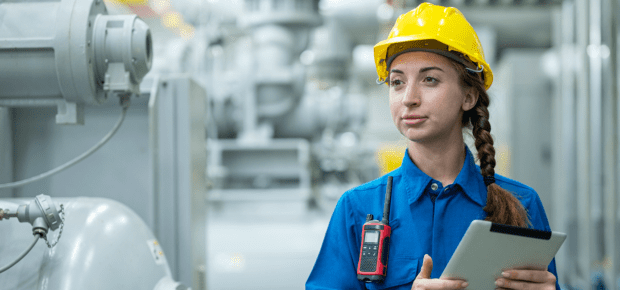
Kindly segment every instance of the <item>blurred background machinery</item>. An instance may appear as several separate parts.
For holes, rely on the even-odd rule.
[[[147,225],[135,211],[158,210],[153,205],[158,196],[134,194],[131,199],[142,204],[147,203],[151,207],[128,207],[110,199],[116,194],[126,195],[126,183],[101,179],[99,189],[94,181],[115,171],[103,162],[86,164],[80,162],[93,154],[112,139],[127,117],[132,99],[141,95],[140,84],[152,65],[152,36],[148,25],[134,15],[108,15],[105,4],[98,0],[0,2],[0,114],[2,165],[0,187],[0,220],[15,217],[21,222],[29,221],[33,226],[34,234],[46,239],[48,247],[27,242],[33,239],[16,220],[1,221],[0,228],[3,237],[0,249],[3,266],[0,277],[0,289],[103,289],[118,288],[187,290],[183,283],[175,281],[163,250],[153,232],[162,228],[164,223]],[[158,234],[165,236],[172,235],[187,243],[177,246],[195,254],[172,252],[173,263],[183,258],[186,284],[204,290],[204,272],[199,265],[204,265],[204,235],[192,241],[190,232],[199,232],[205,218],[194,218],[193,213],[204,214],[204,203],[191,201],[192,189],[186,187],[183,195],[176,187],[173,195],[180,201],[186,196],[190,199],[177,208],[167,207],[165,213],[174,215],[164,221],[175,233]],[[117,122],[98,144],[91,139],[100,137],[105,131],[83,127],[81,133],[55,125],[85,124],[86,115],[93,113],[102,116],[101,109],[104,117],[92,121],[102,129],[109,126],[104,120],[121,112]],[[204,116],[204,94],[187,90],[184,98],[175,95],[175,103],[182,107],[183,100],[194,98],[200,101],[191,108],[198,111],[198,120]],[[174,87],[184,88],[183,80],[191,84],[188,77],[164,79]],[[197,163],[204,173],[204,161],[199,152],[196,161],[187,162],[189,167]],[[104,104],[109,97],[120,102],[120,109]],[[200,130],[191,136],[204,142],[203,121]],[[144,164],[135,164],[132,170],[151,173]],[[175,214],[179,209],[201,224],[183,220],[184,214]],[[147,89],[151,101],[164,97],[160,90],[154,95]],[[94,169],[80,177],[79,165]],[[179,147],[188,156],[192,154],[191,146]],[[65,180],[47,177],[72,168],[57,176],[66,176]],[[67,161],[66,155],[76,158],[59,166],[57,160]],[[30,248],[16,259],[21,248],[29,244]],[[54,197],[61,196],[59,205],[42,192]],[[89,143],[96,145],[75,157]],[[190,130],[193,126],[185,124],[179,132]],[[117,160],[116,165],[124,166],[128,160]],[[183,154],[176,154],[175,163],[183,159]],[[107,198],[80,198],[76,196],[98,196]],[[123,139],[125,148],[135,145]],[[64,143],[59,150],[54,148],[55,143]],[[182,116],[192,117],[189,108]],[[185,183],[198,184],[194,178]],[[203,200],[204,195],[195,194],[197,199]],[[60,190],[53,185],[58,180],[60,184]],[[166,119],[165,109],[159,115]],[[171,170],[184,170],[179,165]],[[35,216],[37,207],[43,212]],[[56,238],[51,244],[48,235]],[[184,181],[174,183],[183,187]],[[178,245],[168,242],[167,247]],[[152,110],[158,110],[156,102]]]
[[[83,109],[85,104],[101,104],[112,94],[139,94],[138,85],[150,68],[152,60],[152,39],[147,25],[135,16],[106,15],[105,5],[100,1],[53,1],[37,2],[33,1],[12,3],[7,1],[2,4],[2,28],[0,37],[2,41],[0,64],[2,71],[0,100],[2,105],[11,107],[26,106],[58,106],[56,121],[60,124],[80,124],[84,122]],[[26,19],[38,19],[29,24]]]
[[[85,237],[94,231],[87,218],[70,221],[70,216],[108,216],[96,212],[103,207],[131,220],[141,241],[158,240],[170,271],[163,266],[153,273],[166,278],[172,288],[178,282],[196,289],[302,289],[317,255],[334,205],[344,191],[399,167],[406,144],[390,120],[386,86],[376,86],[372,46],[389,32],[397,16],[421,4],[419,0],[234,0],[111,0],[0,1],[0,183],[23,180],[61,164],[98,141],[119,115],[115,96],[132,100],[124,124],[101,150],[55,177],[13,188],[0,188],[0,208],[22,202],[44,193],[65,204],[67,223],[56,253],[38,244],[16,267],[21,270],[43,264],[38,273],[47,273],[50,253],[58,254],[79,244],[101,252],[106,246]],[[614,0],[434,0],[430,2],[459,8],[476,30],[497,78],[489,91],[498,173],[528,184],[539,193],[553,229],[570,234],[556,259],[562,289],[618,289],[620,275],[618,245],[619,203],[617,186],[619,157],[618,48],[620,5]],[[0,230],[27,242],[32,236],[16,233],[19,224],[0,221]],[[0,257],[22,250],[0,243]],[[160,278],[139,286],[150,290]],[[475,150],[470,135],[465,136],[471,150]],[[157,257],[144,254],[145,264]],[[26,19],[42,19],[34,24]]]

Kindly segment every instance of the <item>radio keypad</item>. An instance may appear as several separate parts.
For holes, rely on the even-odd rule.
[[[376,270],[376,266],[378,257],[378,245],[372,245],[364,244],[362,247],[362,256],[361,260],[362,266],[361,264],[360,270],[364,272],[373,272]]]

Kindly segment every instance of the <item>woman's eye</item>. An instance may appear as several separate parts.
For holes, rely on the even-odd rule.
[[[400,80],[393,80],[391,81],[390,82],[390,86],[397,86],[402,84],[403,82]]]
[[[433,84],[438,82],[439,81],[435,78],[428,76],[424,79],[425,82]]]

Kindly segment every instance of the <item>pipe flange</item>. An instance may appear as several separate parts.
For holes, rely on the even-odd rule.
[[[97,83],[102,84],[105,91],[117,92],[131,92],[139,95],[139,84],[150,69],[152,64],[152,38],[149,26],[135,15],[99,15],[95,20],[92,39],[94,54],[94,63]]]

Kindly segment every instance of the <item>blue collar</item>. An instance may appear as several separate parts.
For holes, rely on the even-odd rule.
[[[465,146],[466,152],[466,156],[465,161],[461,170],[453,184],[461,187],[466,196],[484,208],[486,204],[487,194],[487,190],[485,185],[479,168],[475,163],[473,155],[467,146]],[[418,200],[423,194],[425,189],[433,179],[425,173],[420,170],[412,161],[409,156],[407,148],[401,167],[399,169],[409,195],[409,203],[411,204]]]

